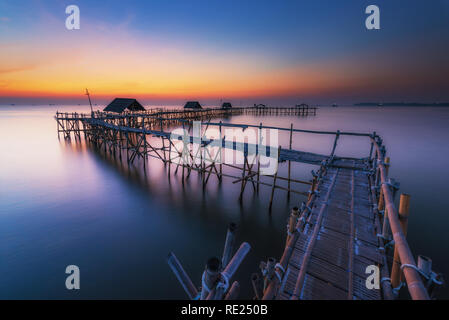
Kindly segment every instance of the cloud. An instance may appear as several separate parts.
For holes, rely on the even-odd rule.
[[[15,67],[6,67],[2,68],[0,65],[0,74],[11,73],[25,71],[31,70],[35,68],[37,66],[33,65],[27,65],[29,66]]]
[[[6,17],[0,17],[0,22],[9,22],[10,20],[10,18]]]

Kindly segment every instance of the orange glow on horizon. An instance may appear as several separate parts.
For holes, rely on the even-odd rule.
[[[16,97],[37,98],[41,97],[68,98],[80,97],[86,88],[90,89],[93,95],[99,98],[126,97],[169,99],[238,98],[321,95],[347,92],[356,93],[364,90],[368,91],[375,87],[379,92],[392,87],[412,85],[416,75],[406,73],[394,74],[393,68],[385,69],[377,68],[350,55],[329,61],[284,62],[257,49],[251,52],[240,52],[232,49],[220,50],[194,43],[181,43],[160,39],[137,39],[124,28],[105,27],[89,28],[89,33],[68,33],[58,28],[54,32],[50,21],[45,32],[53,35],[42,39],[24,39],[0,44],[0,97]],[[376,61],[389,60],[384,57],[376,56]],[[425,80],[420,73],[420,79]]]
[[[287,66],[282,62],[257,50],[253,52],[237,52],[231,49],[222,51],[196,44],[167,42],[162,39],[136,39],[125,29],[113,29],[98,28],[96,32],[85,34],[60,32],[43,40],[23,40],[16,42],[1,44],[0,57],[0,97],[50,97],[60,98],[79,97],[87,86],[96,97],[127,96],[149,98],[185,99],[190,97],[207,98],[261,97],[317,93],[350,85],[341,76],[337,76],[340,72],[328,64]]]

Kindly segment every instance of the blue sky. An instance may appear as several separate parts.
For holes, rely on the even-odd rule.
[[[112,43],[104,41],[101,45],[114,47],[108,54],[115,55],[117,63],[103,65],[102,70],[118,66],[121,72],[136,67],[129,59],[143,59],[149,51],[148,60],[158,61],[158,67],[147,66],[147,75],[138,75],[136,95],[143,95],[146,88],[148,95],[160,99],[169,98],[168,91],[171,87],[177,99],[182,96],[219,97],[221,87],[223,96],[243,98],[262,96],[289,100],[298,97],[320,100],[338,98],[347,100],[374,99],[407,99],[436,100],[447,99],[448,84],[445,75],[449,70],[449,0],[419,1],[415,0],[363,1],[352,0],[340,1],[261,0],[219,1],[214,0],[140,1],[4,1],[0,2],[0,46],[6,48],[0,58],[0,97],[33,96],[72,95],[94,76],[86,71],[85,80],[78,72],[71,77],[79,81],[70,84],[74,87],[73,93],[66,87],[50,92],[47,84],[41,86],[37,78],[52,72],[60,83],[62,71],[70,62],[59,58],[76,50],[83,50],[84,59],[93,61],[96,67],[102,64],[93,51],[98,51],[95,40],[110,39]],[[172,69],[172,62],[184,59],[186,68],[178,64],[181,74],[202,77],[210,76],[211,90],[203,90],[208,81],[183,85],[174,72],[164,74],[162,66]],[[78,5],[81,12],[81,30],[77,33],[64,31],[65,7],[71,4]],[[369,31],[365,28],[365,8],[371,4],[379,5],[381,12],[381,30]],[[106,87],[102,77],[88,84],[104,96],[119,86],[118,73],[116,87],[109,81]],[[46,46],[66,48],[56,58],[44,50]],[[58,60],[60,69],[48,68],[48,60]],[[164,84],[159,86],[154,84],[154,77],[166,77]],[[170,48],[170,55],[164,60],[162,48]],[[105,77],[111,78],[111,74],[98,71]],[[295,83],[294,70],[301,81]],[[280,84],[270,89],[268,82]],[[229,70],[236,70],[234,78],[230,75]],[[226,79],[236,84],[228,87]],[[304,79],[311,79],[310,84],[304,83]],[[259,79],[267,77],[266,83]]]

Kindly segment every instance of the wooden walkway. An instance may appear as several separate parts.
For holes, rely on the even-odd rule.
[[[300,234],[294,246],[294,250],[290,258],[283,281],[276,297],[281,300],[296,298],[320,300],[325,299],[381,299],[380,290],[366,288],[365,282],[367,277],[366,268],[370,265],[382,265],[382,256],[379,250],[373,205],[371,197],[371,186],[369,178],[369,172],[363,170],[329,167],[318,186],[319,196],[312,204],[312,209],[306,218],[307,222],[304,229]]]
[[[301,209],[294,208],[288,226],[287,242],[278,264],[273,257],[261,265],[263,284],[257,283],[259,275],[252,279],[256,299],[273,299],[286,300],[309,299],[319,300],[328,299],[394,299],[400,288],[406,285],[412,299],[429,299],[436,285],[443,284],[431,269],[430,259],[418,256],[418,265],[406,241],[409,195],[401,195],[399,210],[395,206],[394,197],[398,188],[388,176],[389,161],[383,141],[377,134],[317,131],[273,127],[260,125],[216,123],[210,122],[211,115],[222,116],[221,111],[207,111],[209,121],[200,125],[198,136],[194,135],[191,120],[202,117],[194,112],[180,115],[172,112],[165,112],[112,115],[99,112],[88,115],[56,113],[58,135],[62,132],[65,139],[70,139],[71,133],[80,141],[82,132],[87,141],[121,159],[123,150],[130,165],[138,156],[145,167],[148,156],[164,161],[170,176],[172,167],[175,175],[180,169],[182,181],[189,179],[190,173],[195,170],[202,179],[204,189],[212,175],[221,182],[223,177],[232,178],[233,184],[240,183],[240,202],[247,186],[252,184],[253,194],[258,194],[260,185],[271,188],[269,207],[270,215],[276,189],[307,198]],[[258,129],[259,142],[262,130],[272,129],[290,132],[290,148],[273,147],[247,142],[227,141],[222,132],[223,128]],[[318,154],[292,149],[293,136],[296,132],[335,136],[332,151],[327,154]],[[336,149],[340,136],[360,137],[371,143],[370,155],[360,159],[336,156]],[[260,171],[260,156],[275,158],[278,164],[287,163],[288,177],[278,176],[278,170],[272,175],[263,175]],[[313,181],[296,180],[291,178],[291,166],[293,162],[310,164],[320,166],[317,172],[312,171]],[[240,164],[231,164],[217,160],[223,149],[237,150],[243,153],[244,161]],[[367,288],[366,283],[370,274],[368,267],[380,268],[379,289]],[[215,140],[208,139],[203,132],[212,126],[219,130],[219,138]],[[181,125],[185,129],[182,135],[165,131],[171,125]],[[219,153],[211,155],[209,148],[212,142],[222,146]],[[182,140],[186,147],[179,150],[175,140]],[[196,289],[188,293],[191,299],[197,296]],[[309,193],[302,189],[303,185],[312,186]],[[172,261],[174,269],[180,274],[176,263]],[[287,186],[279,184],[278,181],[287,181]],[[146,139],[151,136],[160,139]],[[217,297],[223,297],[221,290]]]

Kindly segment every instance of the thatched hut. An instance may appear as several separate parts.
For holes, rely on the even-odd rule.
[[[222,109],[230,109],[232,108],[232,104],[229,102],[224,102],[222,105]]]
[[[198,101],[189,101],[185,104],[184,109],[202,109],[202,107]]]
[[[123,113],[125,110],[130,111],[145,111],[145,109],[136,99],[122,98],[116,98],[103,110],[108,112]]]

